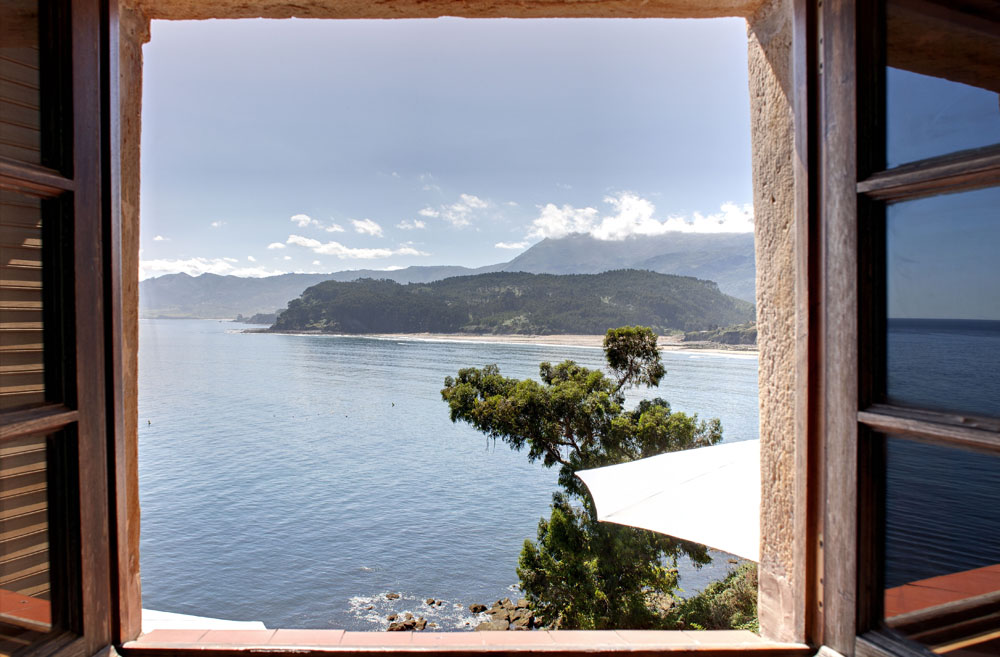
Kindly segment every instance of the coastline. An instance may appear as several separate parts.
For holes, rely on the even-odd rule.
[[[508,334],[451,334],[429,333],[389,333],[335,334],[312,331],[283,331],[273,333],[281,335],[299,335],[364,338],[373,339],[436,342],[462,342],[467,343],[528,345],[586,348],[601,349],[605,335],[566,334],[542,335]],[[758,349],[740,345],[727,346],[716,343],[684,342],[677,336],[659,336],[658,346],[663,351],[733,356],[758,356]],[[272,333],[265,329],[245,329],[249,333]]]

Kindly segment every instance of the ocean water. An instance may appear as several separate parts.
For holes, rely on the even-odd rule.
[[[506,376],[537,377],[538,362],[571,359],[590,367],[603,366],[601,349],[341,337],[246,334],[238,323],[198,320],[144,320],[140,321],[139,460],[142,515],[141,570],[144,608],[230,619],[263,621],[268,627],[378,630],[387,628],[386,614],[411,611],[446,629],[467,629],[476,623],[466,606],[517,595],[515,566],[524,539],[532,538],[557,486],[555,473],[462,424],[452,424],[439,393],[444,377],[463,367],[497,363]],[[629,401],[661,395],[678,410],[721,419],[726,441],[753,439],[758,436],[757,363],[756,356],[664,353],[667,375],[658,389],[636,392]],[[718,552],[712,564],[700,569],[681,563],[681,583],[687,593],[695,592],[730,568],[729,556]],[[429,597],[446,601],[432,610],[423,603]],[[385,600],[387,591],[402,594],[398,601]]]
[[[1000,455],[932,445],[890,437],[887,444],[886,534],[886,588],[912,581],[1000,563]],[[1000,417],[1000,321],[889,319],[887,339],[887,384],[889,397],[894,403],[974,415]]]

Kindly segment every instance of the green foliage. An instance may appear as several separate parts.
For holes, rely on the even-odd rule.
[[[693,331],[685,333],[683,340],[687,342],[711,342],[730,345],[757,345],[757,326],[755,322],[749,322],[744,324],[704,331]]]
[[[756,563],[744,562],[731,571],[725,579],[711,583],[701,592],[685,600],[671,610],[668,616],[667,626],[673,629],[745,629],[758,632],[759,628],[757,613],[758,575]]]
[[[604,350],[613,378],[570,361],[557,364],[541,363],[539,380],[504,378],[496,365],[459,370],[457,377],[447,377],[441,395],[448,404],[452,422],[465,421],[489,437],[503,441],[513,449],[526,451],[530,461],[559,467],[559,482],[566,494],[555,494],[550,518],[540,520],[536,542],[526,541],[517,569],[523,590],[535,610],[552,626],[566,628],[645,628],[661,626],[665,619],[662,601],[676,586],[675,559],[686,553],[698,564],[709,559],[704,547],[635,528],[598,522],[591,497],[575,471],[630,461],[659,453],[715,444],[721,440],[722,430],[719,420],[699,421],[697,416],[672,411],[665,399],[644,400],[631,410],[625,410],[625,391],[632,386],[655,386],[665,373],[651,328],[627,327],[607,331]]]
[[[627,324],[647,324],[660,331],[709,329],[754,319],[753,305],[721,293],[715,283],[687,277],[659,274],[649,271],[621,270],[589,275],[558,275],[503,272],[449,278],[434,282],[403,285],[389,280],[362,279],[351,282],[325,281],[307,289],[279,315],[273,330],[311,330],[346,333],[412,332],[553,334],[558,333],[602,334],[610,328]]]

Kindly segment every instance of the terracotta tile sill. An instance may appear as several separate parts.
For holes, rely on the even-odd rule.
[[[410,652],[415,653],[506,653],[517,651],[570,654],[575,653],[669,652],[698,654],[703,656],[753,652],[760,652],[777,657],[801,657],[812,655],[813,651],[806,645],[773,643],[747,631],[546,631],[520,632],[346,632],[342,630],[236,630],[230,631],[156,630],[124,645],[121,652],[125,655],[163,655],[187,651],[238,653],[280,653],[285,650],[298,654],[327,652],[358,653]]]

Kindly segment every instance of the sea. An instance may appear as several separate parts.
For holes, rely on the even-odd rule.
[[[464,424],[452,423],[440,393],[445,377],[465,367],[496,363],[507,377],[537,377],[539,362],[573,360],[592,369],[604,366],[600,348],[405,339],[244,333],[248,326],[225,320],[140,320],[139,401],[139,469],[141,504],[141,577],[144,608],[225,619],[261,621],[268,627],[385,630],[387,614],[411,612],[446,630],[469,630],[481,619],[467,611],[470,604],[520,597],[515,569],[524,539],[533,539],[557,487],[557,473]],[[628,404],[659,395],[676,410],[722,420],[725,442],[758,438],[757,358],[754,354],[663,353],[667,373],[658,388],[631,391]],[[683,595],[695,593],[733,567],[734,557],[715,552],[712,564],[698,568],[686,561],[678,564]],[[426,598],[445,601],[429,608]]]
[[[604,365],[600,348],[360,337],[246,333],[247,326],[225,320],[140,320],[139,446],[142,592],[144,608],[234,620],[261,620],[267,627],[385,630],[388,614],[412,612],[446,630],[469,630],[482,619],[468,612],[469,604],[519,597],[515,568],[524,539],[533,538],[557,488],[556,473],[463,424],[452,424],[440,393],[445,377],[465,367],[496,363],[507,377],[538,377],[538,363],[570,359],[593,369]],[[1000,457],[890,437],[887,442],[885,585],[890,587],[925,578],[1000,563]],[[888,338],[888,392],[893,402],[1000,417],[1000,322],[890,320]],[[757,357],[746,353],[664,352],[666,375],[658,388],[630,391],[627,403],[660,395],[676,410],[722,420],[725,442],[758,438]],[[723,576],[735,564],[732,556],[715,552],[712,564],[699,568],[683,560],[678,567],[684,596]],[[429,608],[426,598],[445,601]]]

